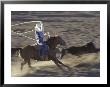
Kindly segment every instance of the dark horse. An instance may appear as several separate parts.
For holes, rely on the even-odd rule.
[[[48,60],[52,60],[60,69],[64,70],[62,66],[63,66],[69,70],[71,69],[69,67],[65,65],[60,61],[56,58],[56,48],[58,44],[63,45],[65,45],[65,41],[59,36],[55,37],[51,37],[46,41],[46,45],[47,44],[49,48],[48,55]],[[31,67],[31,64],[30,59],[39,60],[40,60],[40,59],[37,53],[39,50],[38,51],[39,45],[33,46],[29,45],[27,46],[22,49],[20,49],[20,53],[21,57],[25,60],[21,63],[21,71],[23,68],[24,64],[28,63],[28,66]]]

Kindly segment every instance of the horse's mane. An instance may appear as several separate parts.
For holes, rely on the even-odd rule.
[[[56,38],[57,40],[60,39],[62,38],[59,36],[53,36],[49,38],[48,38],[46,42],[45,40],[46,43],[51,42],[53,42]]]
[[[59,36],[53,36],[49,38],[48,37],[47,41],[52,40],[54,40],[56,38],[61,39],[61,37]]]

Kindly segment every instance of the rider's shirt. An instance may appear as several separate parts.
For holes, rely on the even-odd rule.
[[[44,35],[44,31],[42,23],[38,24],[36,24],[35,29],[35,37],[37,41],[37,44],[42,45],[43,45]]]
[[[37,24],[36,23],[35,30],[35,37],[37,41],[37,44],[41,46],[39,46],[40,48],[40,55],[39,53],[40,56],[47,55],[48,50],[48,46],[45,44],[44,39],[44,30],[42,22],[41,22]]]

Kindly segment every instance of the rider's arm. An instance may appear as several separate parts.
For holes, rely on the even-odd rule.
[[[35,30],[36,31],[38,32],[42,30],[38,27],[38,25],[36,23]]]
[[[42,21],[41,24],[41,31],[44,32],[44,29]]]
[[[44,37],[45,36],[47,35],[50,39],[50,34],[51,33],[48,32],[44,33]]]
[[[44,33],[44,37],[45,36],[48,34]]]

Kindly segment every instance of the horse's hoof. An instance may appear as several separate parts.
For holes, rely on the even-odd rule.
[[[72,71],[72,68],[68,67],[68,70],[71,71]]]

